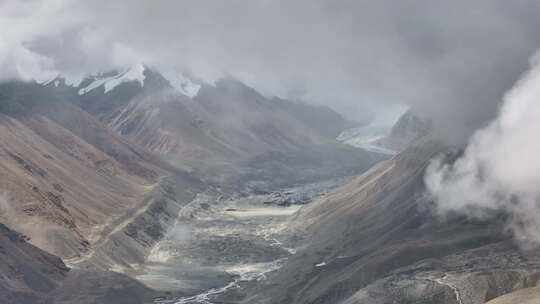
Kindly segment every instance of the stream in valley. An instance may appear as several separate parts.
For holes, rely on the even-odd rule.
[[[156,299],[157,304],[211,304],[213,299],[226,293],[228,298],[234,299],[242,284],[253,284],[266,278],[266,274],[280,268],[287,258],[296,253],[298,242],[292,238],[287,228],[289,223],[301,207],[335,187],[344,183],[346,179],[340,179],[297,187],[275,192],[240,196],[225,200],[208,195],[200,194],[180,211],[175,227],[155,246],[148,257],[143,273],[136,278],[151,288],[169,292],[172,296]]]

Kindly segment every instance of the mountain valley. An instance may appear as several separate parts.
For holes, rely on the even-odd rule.
[[[44,254],[36,246],[62,258],[47,257],[43,262],[57,270],[46,278],[35,270],[20,270],[24,284],[7,283],[4,293],[36,303],[41,296],[48,303],[90,303],[348,303],[481,303],[520,289],[535,286],[540,276],[540,260],[533,251],[523,251],[504,229],[504,213],[495,219],[471,220],[457,214],[448,218],[438,218],[424,189],[424,170],[434,156],[447,153],[449,161],[455,158],[448,147],[430,138],[428,125],[406,112],[379,146],[403,151],[388,159],[388,155],[345,146],[334,139],[351,124],[328,109],[264,97],[238,81],[227,79],[213,85],[188,83],[192,87],[179,90],[159,72],[141,66],[142,76],[121,80],[127,73],[84,81],[76,88],[59,78],[43,84],[10,82],[0,87],[2,169],[0,218],[2,222],[25,235],[7,229],[7,247],[24,245],[33,254]],[[27,280],[36,276],[39,288]],[[8,249],[8,258],[15,260]]]
[[[144,84],[129,71],[114,76],[114,71],[96,85],[86,79],[76,88],[59,77],[43,84],[11,82],[0,85],[1,164],[2,168],[0,218],[2,222],[25,235],[26,241],[59,257],[72,269],[49,285],[47,303],[69,303],[77,297],[91,303],[120,303],[119,298],[100,283],[107,282],[134,291],[138,296],[130,301],[147,301],[160,295],[133,280],[137,278],[149,286],[170,294],[189,295],[229,284],[237,275],[222,268],[262,268],[292,254],[261,234],[258,226],[285,225],[283,220],[314,197],[343,183],[348,177],[364,171],[383,156],[345,146],[334,140],[340,129],[350,124],[330,109],[264,97],[236,80],[223,80],[215,85],[201,84],[197,94],[187,95],[158,72],[142,66]],[[192,225],[194,234],[203,238],[189,249],[176,250],[192,252],[192,258],[163,259],[164,246],[186,246],[184,238],[168,240],[182,225]],[[203,269],[185,278],[186,269]],[[190,259],[201,266],[181,267]],[[230,250],[223,259],[212,262],[224,250]],[[249,202],[246,209],[235,206],[237,201]],[[184,283],[191,280],[200,284],[183,288]],[[255,232],[237,235],[238,228]],[[82,294],[67,293],[76,286]],[[231,236],[217,237],[232,228]],[[285,185],[298,185],[291,190],[284,189]],[[257,271],[245,275],[258,277]],[[237,108],[222,107],[226,103]],[[333,123],[320,124],[323,119]]]

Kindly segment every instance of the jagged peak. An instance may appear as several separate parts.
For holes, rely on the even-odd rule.
[[[153,70],[161,75],[164,79],[168,81],[171,86],[176,90],[182,94],[191,98],[193,98],[198,95],[199,91],[201,88],[201,84],[194,80],[185,73],[178,70],[172,67],[155,67],[151,69]]]
[[[56,76],[48,80],[41,82],[36,82],[39,84],[43,86],[48,87],[52,86],[57,87],[66,86],[76,88],[80,86],[84,79],[80,78],[74,78],[66,77],[60,74],[57,74]]]
[[[82,88],[79,88],[78,95],[83,95],[99,87],[103,87],[105,94],[109,92],[119,85],[126,82],[138,82],[142,88],[144,85],[144,81],[146,77],[145,72],[146,67],[142,64],[137,64],[130,67],[122,72],[118,73],[113,73],[113,75],[108,74],[104,74],[92,76],[94,79],[90,84]]]
[[[191,76],[184,72],[172,67],[161,67],[149,66],[142,63],[138,63],[124,69],[115,69],[104,72],[93,73],[77,81],[70,81],[62,75],[58,75],[52,79],[39,83],[44,86],[53,86],[57,87],[63,85],[71,86],[78,89],[78,95],[84,95],[98,88],[103,88],[105,94],[111,91],[123,83],[132,82],[137,82],[142,89],[149,77],[158,77],[163,79],[173,88],[181,94],[193,99],[198,93],[202,85],[201,81],[196,80]]]

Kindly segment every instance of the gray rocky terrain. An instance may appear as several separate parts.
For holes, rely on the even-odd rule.
[[[4,225],[0,223],[0,288],[1,302],[8,304],[35,303],[45,295],[58,287],[60,282],[68,275],[68,269],[64,264],[61,259],[45,252],[28,243],[28,237],[21,234],[10,229]]]

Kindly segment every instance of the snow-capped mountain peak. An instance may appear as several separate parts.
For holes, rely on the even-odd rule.
[[[202,85],[195,83],[181,72],[180,72],[173,68],[159,68],[158,71],[170,84],[175,89],[182,94],[187,96],[191,98],[196,97]]]
[[[58,75],[55,77],[39,83],[43,86],[52,86],[57,87],[66,85],[77,89],[79,95],[84,95],[98,88],[102,88],[105,94],[109,93],[122,83],[134,82],[138,82],[142,89],[148,76],[147,69],[156,72],[168,82],[177,92],[190,98],[197,96],[202,85],[195,82],[183,72],[171,67],[156,67],[148,68],[143,64],[137,64],[128,68],[121,72],[116,71],[93,74],[83,79],[79,78],[74,81],[67,78],[62,75]]]
[[[143,64],[138,64],[131,67],[125,71],[114,75],[105,77],[93,76],[94,80],[90,84],[83,88],[80,88],[78,92],[81,96],[99,87],[103,86],[106,94],[122,83],[136,81],[143,87],[144,85],[145,76],[144,74],[145,68]]]
[[[58,75],[48,80],[46,80],[40,83],[43,86],[47,86],[51,84],[52,84],[56,87],[58,87],[60,84],[60,76]]]

